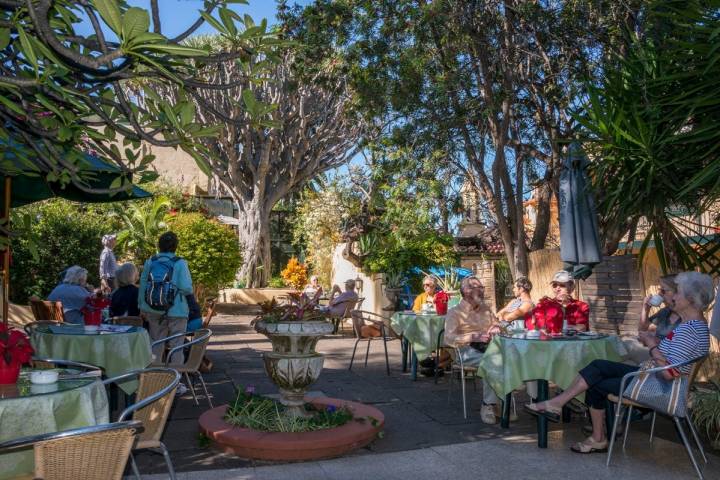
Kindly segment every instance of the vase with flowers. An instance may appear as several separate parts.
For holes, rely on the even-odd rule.
[[[30,362],[34,351],[27,336],[24,332],[8,327],[0,323],[0,384],[13,384],[17,382],[19,375],[21,366]]]

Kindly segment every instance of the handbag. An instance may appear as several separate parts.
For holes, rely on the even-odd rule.
[[[649,407],[659,412],[676,417],[685,418],[687,410],[687,401],[688,375],[678,375],[670,381],[666,380],[659,375],[662,372],[646,373],[645,371],[655,367],[651,359],[642,363],[640,367],[640,374],[633,378],[625,390],[623,396],[638,403]]]

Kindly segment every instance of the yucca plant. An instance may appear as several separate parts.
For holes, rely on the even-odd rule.
[[[136,263],[142,263],[156,252],[157,241],[160,234],[167,230],[167,226],[164,220],[170,206],[170,202],[165,196],[157,196],[151,201],[130,203],[116,213],[123,223],[123,228],[118,234],[118,244],[121,250],[125,251]]]

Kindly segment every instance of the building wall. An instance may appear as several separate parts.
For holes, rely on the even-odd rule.
[[[492,292],[496,292],[494,262],[483,256],[462,255],[460,263],[460,267],[472,270],[475,276],[479,278],[485,288],[485,300],[492,310],[496,311],[500,308],[497,304],[495,296]]]
[[[386,316],[391,312],[383,312],[382,307],[389,304],[389,300],[385,297],[382,285],[382,275],[378,274],[370,275],[366,275],[351,263],[343,258],[342,254],[345,244],[341,244],[336,247],[333,256],[333,263],[332,284],[337,286],[344,290],[344,282],[349,279],[360,279],[362,282],[362,289],[357,289],[358,295],[364,299],[360,309]]]
[[[154,146],[150,149],[156,157],[152,164],[153,168],[157,171],[161,178],[170,184],[179,186],[185,191],[195,194],[198,188],[203,192],[207,192],[209,187],[209,178],[201,171],[192,157],[180,149],[175,149],[167,147],[158,147]]]

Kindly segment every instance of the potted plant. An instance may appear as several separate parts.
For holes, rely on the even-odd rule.
[[[389,302],[387,306],[383,307],[383,310],[388,311],[397,311],[402,309],[399,304],[401,299],[400,294],[402,293],[404,285],[407,283],[407,279],[402,272],[396,271],[389,271],[384,274],[383,284],[385,294]]]
[[[19,376],[21,366],[30,362],[34,351],[26,334],[16,329],[9,328],[3,324],[0,324],[0,384],[15,384]]]
[[[327,321],[325,314],[318,309],[317,302],[320,291],[312,299],[301,293],[290,294],[290,305],[279,305],[274,298],[270,301],[261,303],[261,314],[252,322],[255,330],[269,338],[272,344],[273,350],[263,354],[265,369],[272,381],[279,387],[280,401],[286,408],[287,415],[301,417],[308,415],[303,408],[305,393],[308,387],[317,380],[322,370],[324,359],[323,355],[315,351],[316,344],[323,336],[332,333],[333,325]]]
[[[696,426],[700,430],[704,430],[711,442],[711,446],[715,449],[720,450],[720,384],[712,380],[710,388],[701,388],[693,394],[692,401],[692,416]]]

